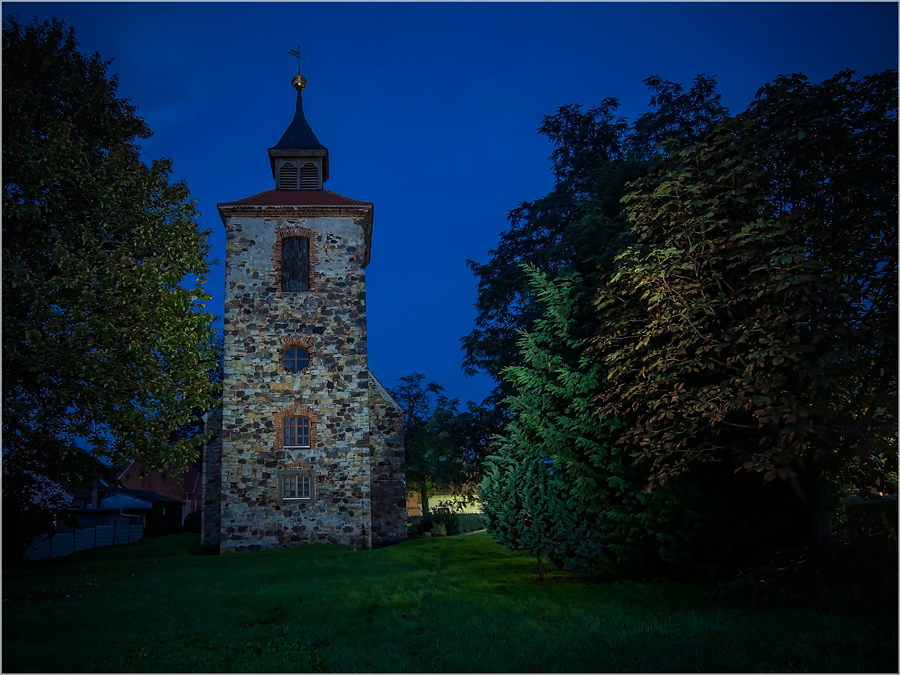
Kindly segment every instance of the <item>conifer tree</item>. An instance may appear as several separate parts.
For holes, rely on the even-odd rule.
[[[593,325],[591,302],[592,291],[575,272],[553,282],[532,268],[528,272],[537,304],[545,310],[532,331],[520,336],[523,364],[503,371],[514,393],[508,400],[513,419],[486,465],[481,494],[488,529],[504,546],[553,561],[559,567],[575,571],[606,570],[629,575],[672,572],[691,574],[702,566],[707,570],[717,550],[726,549],[729,541],[715,528],[723,523],[712,500],[688,480],[675,481],[661,490],[644,492],[649,464],[635,464],[626,447],[614,443],[622,431],[615,419],[595,416],[593,400],[604,387],[604,366],[586,352]],[[713,548],[709,541],[714,535],[718,537]]]

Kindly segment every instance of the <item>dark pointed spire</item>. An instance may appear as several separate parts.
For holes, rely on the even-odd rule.
[[[315,165],[317,174],[316,184],[318,189],[322,187],[322,183],[328,179],[328,149],[319,142],[306,119],[302,108],[302,92],[307,82],[305,77],[298,73],[292,80],[292,84],[297,91],[297,98],[295,116],[277,144],[268,150],[277,189],[298,189],[289,187],[292,179],[289,177],[295,174],[299,177],[297,184],[299,189],[311,189],[310,164]],[[305,170],[307,178],[302,177]]]
[[[305,117],[302,106],[302,87],[297,87],[297,96],[295,117],[279,141],[272,149],[325,149],[318,140],[308,123]],[[295,76],[295,80],[303,76]],[[305,77],[303,83],[305,84]]]

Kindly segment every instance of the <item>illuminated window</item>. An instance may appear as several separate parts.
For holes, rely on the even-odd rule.
[[[282,447],[288,448],[293,447],[306,448],[310,448],[310,421],[309,417],[295,416],[293,417],[285,417],[283,421],[283,434]]]
[[[283,362],[285,369],[291,372],[299,372],[303,370],[309,365],[310,357],[308,351],[300,347],[291,347],[285,351],[283,357]]]

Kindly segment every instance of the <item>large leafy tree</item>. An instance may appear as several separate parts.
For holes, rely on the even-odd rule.
[[[715,91],[715,78],[699,75],[687,92],[681,85],[653,76],[644,81],[651,93],[650,109],[631,124],[615,114],[619,104],[616,98],[606,98],[596,107],[584,112],[578,104],[561,106],[554,115],[546,116],[537,132],[548,137],[555,147],[550,158],[556,185],[546,197],[521,203],[509,213],[510,224],[486,263],[467,262],[478,280],[477,313],[474,329],[462,339],[465,353],[464,370],[471,373],[482,369],[499,383],[493,397],[496,404],[513,391],[502,377],[503,368],[521,363],[518,346],[519,331],[530,329],[543,310],[537,306],[523,265],[531,265],[552,279],[566,270],[575,270],[590,280],[611,270],[615,255],[632,240],[620,201],[629,183],[646,174],[663,153],[665,140],[684,146],[691,144],[727,113]]]
[[[481,478],[482,463],[487,453],[492,436],[500,430],[503,420],[502,413],[495,408],[470,402],[461,410],[458,398],[449,399],[443,394],[444,388],[435,382],[427,382],[425,374],[413,373],[401,378],[398,385],[389,391],[404,411],[404,439],[406,450],[406,476],[408,485],[419,494],[424,513],[428,513],[430,496],[437,489],[453,488],[465,502],[472,501]]]
[[[84,460],[85,453],[107,464],[137,459],[150,468],[173,469],[194,458],[196,438],[170,438],[173,431],[190,420],[194,410],[209,408],[215,401],[208,366],[215,358],[212,315],[203,311],[209,247],[185,183],[171,181],[171,160],[155,160],[148,167],[141,158],[139,141],[152,133],[128,100],[116,97],[117,77],[108,75],[109,61],[80,53],[73,30],[55,20],[25,25],[10,17],[3,25],[3,372],[3,506],[29,504],[49,494],[35,483],[68,485],[96,464]]]
[[[401,377],[397,386],[389,390],[391,395],[404,411],[404,442],[406,454],[406,478],[408,486],[420,496],[423,513],[428,513],[428,499],[433,490],[435,480],[440,481],[441,465],[437,462],[431,446],[428,426],[441,402],[445,400],[442,386],[432,381],[427,381],[424,374],[418,372]]]
[[[586,561],[565,545],[576,530],[558,526],[574,511],[604,546],[587,552],[623,571],[699,572],[711,564],[739,565],[762,548],[796,544],[808,522],[793,495],[800,495],[823,530],[827,530],[828,480],[871,485],[897,462],[889,444],[896,442],[896,85],[890,73],[855,84],[848,73],[815,87],[801,77],[783,78],[765,88],[747,112],[697,136],[674,133],[673,118],[642,118],[673,137],[660,146],[629,144],[651,174],[634,188],[607,179],[629,162],[600,163],[593,193],[607,195],[608,210],[590,209],[592,197],[573,196],[585,215],[564,225],[562,238],[582,233],[582,256],[558,267],[522,267],[531,320],[502,372],[511,422],[487,465],[482,490],[492,532],[504,544],[539,556],[552,542],[570,565]],[[518,485],[562,486],[546,496],[545,508],[557,515],[530,521]],[[816,392],[817,410],[786,407]],[[543,528],[538,539],[525,537],[527,522]],[[617,239],[601,236],[625,225],[629,231]],[[777,446],[795,442],[792,460]],[[616,257],[629,235],[635,242]],[[816,447],[807,437],[832,440]],[[553,480],[540,482],[540,468]]]
[[[433,414],[425,429],[428,451],[433,469],[432,483],[437,487],[453,489],[454,498],[438,505],[460,510],[475,502],[482,475],[484,462],[490,450],[494,435],[501,433],[505,419],[504,410],[498,406],[480,405],[470,401],[461,409],[458,398],[450,399],[440,396]]]
[[[829,537],[830,485],[847,482],[859,490],[874,487],[897,463],[897,73],[889,71],[857,80],[847,71],[817,85],[800,75],[782,77],[762,88],[747,111],[723,123],[706,139],[670,155],[653,175],[639,182],[626,201],[636,243],[619,257],[614,280],[600,289],[593,355],[608,368],[608,385],[599,395],[599,414],[615,418],[626,426],[622,440],[638,457],[651,463],[656,485],[709,461],[758,474],[762,480],[784,479],[808,506],[819,537]]]

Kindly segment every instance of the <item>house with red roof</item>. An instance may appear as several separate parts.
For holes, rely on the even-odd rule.
[[[144,465],[139,462],[132,462],[118,477],[119,484],[126,489],[151,493],[179,501],[184,503],[181,514],[181,522],[190,513],[200,510],[201,504],[202,480],[202,469],[198,462],[191,462],[186,471],[177,476],[171,476],[167,472],[153,471],[144,473]]]

